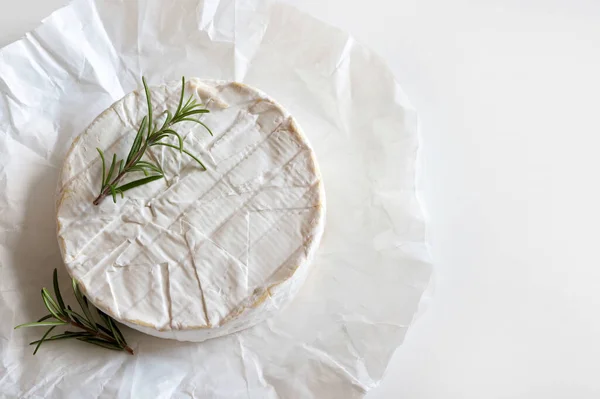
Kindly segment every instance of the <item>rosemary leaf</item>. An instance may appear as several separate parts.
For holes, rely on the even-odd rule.
[[[116,338],[118,343],[120,346],[124,346],[125,342],[124,338],[122,334],[114,322],[110,319],[108,319],[109,328],[111,329],[112,333],[112,335]]]
[[[115,203],[117,202],[117,196],[116,198],[117,193],[115,188],[113,184],[109,185],[109,186],[113,200],[114,204]]]
[[[116,164],[116,154],[113,154],[113,156],[110,168],[106,178],[108,184],[108,182],[112,177]]]
[[[101,158],[102,164],[102,184],[101,189],[103,189],[106,183],[105,172],[106,167],[105,158],[103,152],[100,148],[96,148]]]
[[[213,132],[211,130],[206,124],[201,121],[197,120],[193,120],[197,123],[203,126],[208,132],[211,136],[214,136]]]
[[[90,333],[83,332],[71,333],[66,332],[64,333],[55,335],[51,337],[45,339],[45,341],[53,341],[57,340],[70,339],[78,337],[89,337],[94,336]],[[29,345],[34,345],[40,343],[41,339],[40,340],[32,341]]]
[[[183,112],[184,112],[189,109],[190,106],[193,106],[192,102],[194,97],[190,96],[187,101],[186,103],[180,111]]]
[[[162,178],[164,176],[160,175],[155,175],[136,180],[118,187],[118,190],[124,192],[126,191],[134,188],[151,182]]]
[[[182,117],[187,117],[193,115],[200,114],[209,113],[210,111],[206,109],[198,109],[196,110],[191,110],[187,112],[181,114]]]
[[[44,322],[39,322],[25,323],[14,327],[14,329],[31,327],[52,326],[56,326],[65,325],[69,323],[62,321],[42,321]]]
[[[122,351],[123,349],[122,347],[117,344],[112,343],[101,339],[90,337],[78,337],[75,339],[82,341],[99,346],[109,349],[113,350]]]
[[[83,316],[73,311],[69,310],[66,310],[67,314],[71,317],[71,319],[78,323],[83,325],[93,330],[97,330],[96,324],[87,319]]]
[[[143,136],[147,121],[147,116],[144,116],[141,123],[127,158],[126,162],[129,163],[138,152],[139,151],[142,144]]]
[[[189,156],[202,166],[205,171],[207,169],[203,163],[195,156],[189,152],[187,150],[183,149],[183,152]],[[161,142],[158,142],[153,144],[154,145],[158,145],[170,147],[178,150],[180,149],[176,146],[168,143]]]
[[[43,342],[50,333],[56,326],[53,326],[49,328],[39,341],[33,353],[33,355],[35,355]]]
[[[151,96],[148,86],[146,82],[145,77],[142,77],[142,80],[144,88],[147,101],[148,113],[148,128],[147,137],[150,137],[152,133],[153,127],[152,111]]]
[[[158,173],[163,173],[162,168],[161,170],[160,166],[152,164],[152,163],[144,161],[138,161],[136,164],[136,166],[140,166],[140,167],[149,169]]]
[[[204,165],[202,161],[191,153],[184,149],[183,152],[193,159],[205,170],[207,170],[206,166]]]
[[[49,315],[44,316],[39,319],[38,318],[38,322],[42,322],[42,321],[55,317],[51,314],[47,314]]]
[[[88,321],[89,325],[94,329],[96,329],[95,324],[93,320],[93,317],[89,308],[87,302],[84,298],[79,288],[75,279],[72,279],[72,284],[74,293],[77,300],[84,313],[86,321]]]
[[[54,269],[53,276],[53,284],[55,296],[57,300],[59,308],[64,310],[65,306],[63,299],[61,295],[59,286],[58,282],[57,269]]]
[[[161,141],[163,138],[167,138],[171,136],[175,136],[177,138],[179,145],[178,149],[182,154],[184,142],[183,144],[183,138],[176,132],[172,130],[168,130],[153,139],[153,143],[150,145],[154,145]]]
[[[210,129],[210,128],[201,121],[193,118],[184,118],[180,120],[182,122],[187,121],[196,123],[201,125],[208,131],[211,136],[214,136],[213,132]]]
[[[167,115],[160,130],[161,131],[167,128],[167,127],[171,122],[173,118],[173,117],[170,111],[167,110]]]
[[[181,110],[185,93],[185,77],[182,77],[181,92],[180,99],[178,105],[178,107],[175,114],[179,114]]]
[[[44,287],[41,291],[42,298],[45,305],[49,312],[57,319],[62,320],[63,315],[61,311],[58,307],[58,306],[51,297],[47,290]]]
[[[167,134],[163,133],[163,134],[158,135],[154,137],[152,143],[149,145],[152,146],[161,141],[162,139],[167,138],[171,135]]]
[[[98,314],[101,319],[107,326],[109,325],[109,321],[110,317],[103,312],[99,310],[98,309]]]
[[[105,327],[100,324],[96,324],[98,328],[98,329],[107,334],[111,335],[112,333],[113,332],[109,329]]]
[[[73,311],[69,305],[68,308],[69,309],[65,309],[65,313],[69,316],[71,320],[75,321],[75,322],[83,325],[86,323],[82,320],[84,320],[84,317]]]
[[[131,172],[138,171],[144,173],[145,176],[149,176],[149,174],[147,170],[142,167],[136,166],[129,168],[130,173]]]
[[[180,152],[183,152],[183,145],[184,147],[183,139],[180,134],[175,131],[171,129],[166,129],[164,132],[164,134],[168,135],[172,135],[176,137],[178,140],[179,144],[179,148]]]

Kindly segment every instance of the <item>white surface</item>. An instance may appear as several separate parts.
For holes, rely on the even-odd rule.
[[[370,398],[591,398],[599,396],[600,330],[600,272],[596,247],[600,197],[598,188],[600,107],[600,4],[594,1],[452,1],[436,0],[406,1],[372,0],[368,2],[341,0],[302,0],[293,3],[316,16],[351,32],[386,58],[420,115],[424,172],[422,190],[429,215],[437,277],[436,295],[427,313],[413,326],[380,388],[370,394]],[[6,44],[37,25],[37,21],[65,1],[53,0],[0,0],[0,42]]]

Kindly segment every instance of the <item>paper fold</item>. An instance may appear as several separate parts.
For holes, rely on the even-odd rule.
[[[44,20],[42,25],[19,41],[0,50],[0,318],[0,396],[70,398],[188,397],[203,398],[360,398],[381,379],[391,355],[401,343],[429,279],[430,267],[421,212],[415,193],[415,158],[418,145],[416,115],[384,62],[346,33],[286,6],[266,1],[240,0],[181,0],[167,7],[163,1],[77,0]],[[317,154],[327,192],[328,222],[313,270],[294,302],[276,317],[244,332],[198,344],[162,340],[124,328],[124,332],[137,354],[132,356],[66,341],[45,344],[34,358],[27,344],[42,335],[38,329],[12,331],[13,326],[44,315],[39,289],[50,284],[52,269],[58,266],[64,287],[69,286],[56,241],[54,217],[54,193],[60,166],[73,139],[104,109],[138,86],[142,73],[154,85],[185,76],[242,81],[263,90],[286,107],[297,118]]]

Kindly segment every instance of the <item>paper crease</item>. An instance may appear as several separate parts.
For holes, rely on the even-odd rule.
[[[0,397],[96,398],[185,397],[234,399],[241,398],[359,398],[380,381],[393,351],[401,344],[428,281],[431,267],[422,215],[415,189],[415,160],[419,143],[415,113],[385,63],[351,36],[289,6],[262,0],[183,0],[167,9],[161,0],[77,0],[48,17],[38,29],[0,51],[0,227],[0,316],[16,325],[43,311],[36,291],[48,285],[54,266],[68,283],[56,242],[41,240],[52,235],[42,234],[28,245],[33,230],[47,229],[38,209],[53,209],[53,195],[31,197],[42,177],[56,179],[56,173],[47,173],[48,164],[59,165],[73,140],[101,112],[125,94],[137,88],[142,72],[153,85],[187,77],[238,80],[259,88],[285,106],[299,122],[316,152],[327,193],[327,226],[314,265],[296,299],[273,319],[239,333],[197,344],[163,340],[122,328],[136,356],[87,347],[77,342],[46,343],[34,358],[29,344],[36,332],[0,328]],[[163,276],[163,289],[169,290],[168,276]],[[267,294],[276,299],[276,287]]]

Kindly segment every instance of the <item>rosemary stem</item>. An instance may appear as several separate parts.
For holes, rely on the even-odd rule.
[[[111,337],[105,334],[98,331],[95,331],[83,325],[71,320],[65,320],[75,327],[82,329],[90,333],[95,335],[97,337],[103,339],[107,341],[116,343],[116,341]],[[123,349],[132,355],[134,354],[134,353],[133,349],[127,345]]]
[[[153,117],[151,95],[145,79],[141,77],[147,101],[148,113],[142,120],[126,160],[132,159],[123,167],[124,160],[117,161],[117,155],[113,154],[112,162],[107,172],[105,156],[101,149],[97,147],[102,163],[102,183],[100,194],[91,202],[97,207],[108,195],[112,195],[115,203],[117,193],[124,197],[123,192],[154,181],[164,177],[164,173],[159,165],[141,160],[148,148],[155,145],[170,147],[176,149],[192,158],[206,171],[205,165],[196,157],[184,149],[184,139],[178,132],[172,129],[175,124],[186,122],[194,122],[202,126],[212,135],[212,131],[200,120],[198,115],[211,112],[202,104],[198,104],[191,94],[184,106],[183,102],[185,95],[185,77],[182,78],[182,88],[178,106],[174,114],[167,110],[161,127]],[[146,177],[131,181],[118,187],[117,186],[127,173],[132,172],[143,172]],[[178,147],[162,140],[168,138],[176,138],[179,143]],[[118,172],[116,177],[112,179],[116,164]],[[147,174],[150,170],[152,175]]]
[[[107,186],[99,195],[93,202],[94,205],[99,205],[110,192],[110,187],[108,184]],[[126,168],[113,180],[114,181],[110,184],[116,184],[124,177]]]
[[[110,182],[93,202],[94,205],[99,205],[110,193],[110,186],[118,184],[129,171],[129,169],[139,161],[145,152],[148,145],[146,141],[138,152],[128,164],[126,164],[121,173],[118,174],[112,182]]]

